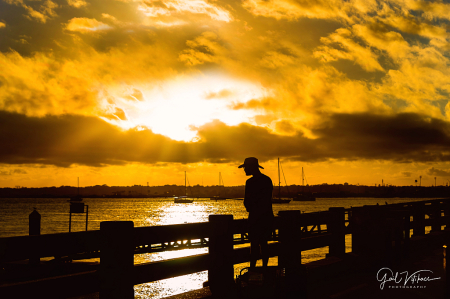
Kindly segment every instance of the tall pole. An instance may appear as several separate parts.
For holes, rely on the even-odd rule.
[[[279,186],[278,198],[280,199],[281,186],[280,175],[280,161],[278,157],[278,170]]]
[[[185,172],[185,196],[187,196],[187,192],[186,181],[186,170]]]
[[[421,187],[421,180],[422,176],[420,176],[419,187]]]
[[[221,189],[220,190],[221,182],[221,172],[219,172],[219,189],[218,187],[219,193],[218,191],[219,195],[220,197],[220,193]]]
[[[304,186],[304,171],[302,166],[302,186]]]

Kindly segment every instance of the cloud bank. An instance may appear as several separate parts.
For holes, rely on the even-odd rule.
[[[0,4],[0,114],[3,147],[0,151],[0,162],[10,164],[38,163],[65,166],[78,164],[96,166],[135,163],[179,162],[184,163],[241,161],[244,156],[257,156],[266,161],[281,157],[297,161],[358,160],[378,160],[414,163],[436,163],[429,173],[447,173],[443,164],[449,158],[450,84],[449,3],[440,1],[392,0],[275,1],[143,0],[102,1],[92,0],[2,0]]]

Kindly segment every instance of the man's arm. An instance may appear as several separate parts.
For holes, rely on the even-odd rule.
[[[256,200],[254,192],[251,181],[248,180],[246,183],[245,188],[244,205],[247,211],[247,212],[251,212],[255,210]]]

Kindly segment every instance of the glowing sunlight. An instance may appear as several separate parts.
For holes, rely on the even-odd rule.
[[[260,85],[244,81],[240,81],[224,76],[212,74],[207,76],[200,76],[187,78],[181,77],[171,81],[162,82],[144,87],[124,87],[109,93],[114,95],[114,102],[109,98],[108,107],[114,106],[114,108],[124,112],[126,119],[114,118],[102,119],[126,129],[140,126],[149,128],[155,133],[164,135],[179,141],[191,141],[195,139],[197,127],[216,119],[221,121],[228,125],[236,125],[243,122],[249,122],[258,112],[244,109],[232,109],[234,105],[244,103],[250,100],[266,96],[269,92]]]

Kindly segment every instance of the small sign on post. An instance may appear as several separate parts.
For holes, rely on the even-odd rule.
[[[88,229],[88,205],[86,205],[82,202],[70,202],[70,206],[69,225],[69,232],[71,232],[71,227],[72,213],[75,214],[81,214],[86,213],[86,232]],[[84,207],[86,207],[86,212],[84,208]]]
[[[75,202],[71,202],[70,207],[70,213],[84,213],[84,203]]]
[[[29,235],[32,236],[36,236],[41,234],[41,216],[36,209],[35,207],[34,209],[29,216]],[[31,255],[29,259],[29,264],[35,265],[39,265],[40,261],[40,259],[39,255],[37,255],[35,251],[31,251]],[[35,245],[36,240],[34,237],[31,242],[32,242],[33,246],[31,247],[36,247],[36,243]]]

